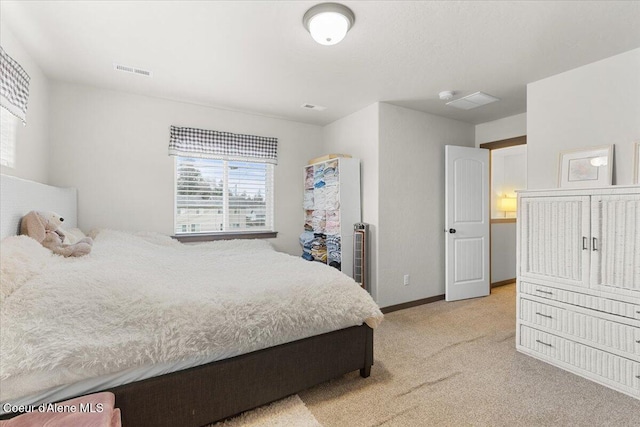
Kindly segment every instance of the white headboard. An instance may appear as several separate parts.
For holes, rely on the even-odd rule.
[[[0,208],[1,238],[18,234],[20,221],[23,216],[31,210],[46,211],[54,211],[64,218],[64,228],[77,228],[77,190],[73,188],[64,188],[51,186],[2,174],[0,178]]]

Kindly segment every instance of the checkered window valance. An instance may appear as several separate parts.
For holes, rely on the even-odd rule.
[[[26,125],[26,114],[29,91],[29,85],[30,77],[22,67],[2,49],[0,45],[0,105],[21,120]]]
[[[271,137],[265,137],[191,128],[171,126],[170,132],[169,155],[178,156],[228,160],[277,164],[277,138]]]

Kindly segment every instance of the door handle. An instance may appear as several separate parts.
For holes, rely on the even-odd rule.
[[[597,247],[597,239],[598,238],[594,237],[592,239],[592,251],[596,251],[598,250]]]
[[[448,231],[449,233],[454,234],[456,233],[456,230],[452,228],[451,227]]]
[[[584,250],[588,250],[588,246],[587,248],[588,242],[588,238],[586,237],[581,238],[583,239],[583,243],[582,248]]]

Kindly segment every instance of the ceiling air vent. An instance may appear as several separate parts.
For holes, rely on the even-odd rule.
[[[120,64],[115,63],[113,64],[114,70],[124,72],[135,74],[148,77],[152,77],[152,72],[148,70],[145,70],[140,68],[128,66]]]
[[[311,110],[322,111],[326,109],[326,107],[321,106],[308,103],[306,103],[301,105],[301,108]]]
[[[451,101],[446,103],[446,105],[454,107],[465,110],[469,110],[475,108],[494,102],[499,101],[500,99],[487,94],[482,92],[477,92],[470,95]]]

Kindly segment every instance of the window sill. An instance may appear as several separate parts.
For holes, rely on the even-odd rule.
[[[172,238],[184,243],[203,242],[220,240],[243,239],[255,239],[276,238],[278,232],[266,231],[261,231],[255,232],[251,231],[249,232],[234,232],[212,233],[204,233],[182,234],[171,236]]]

